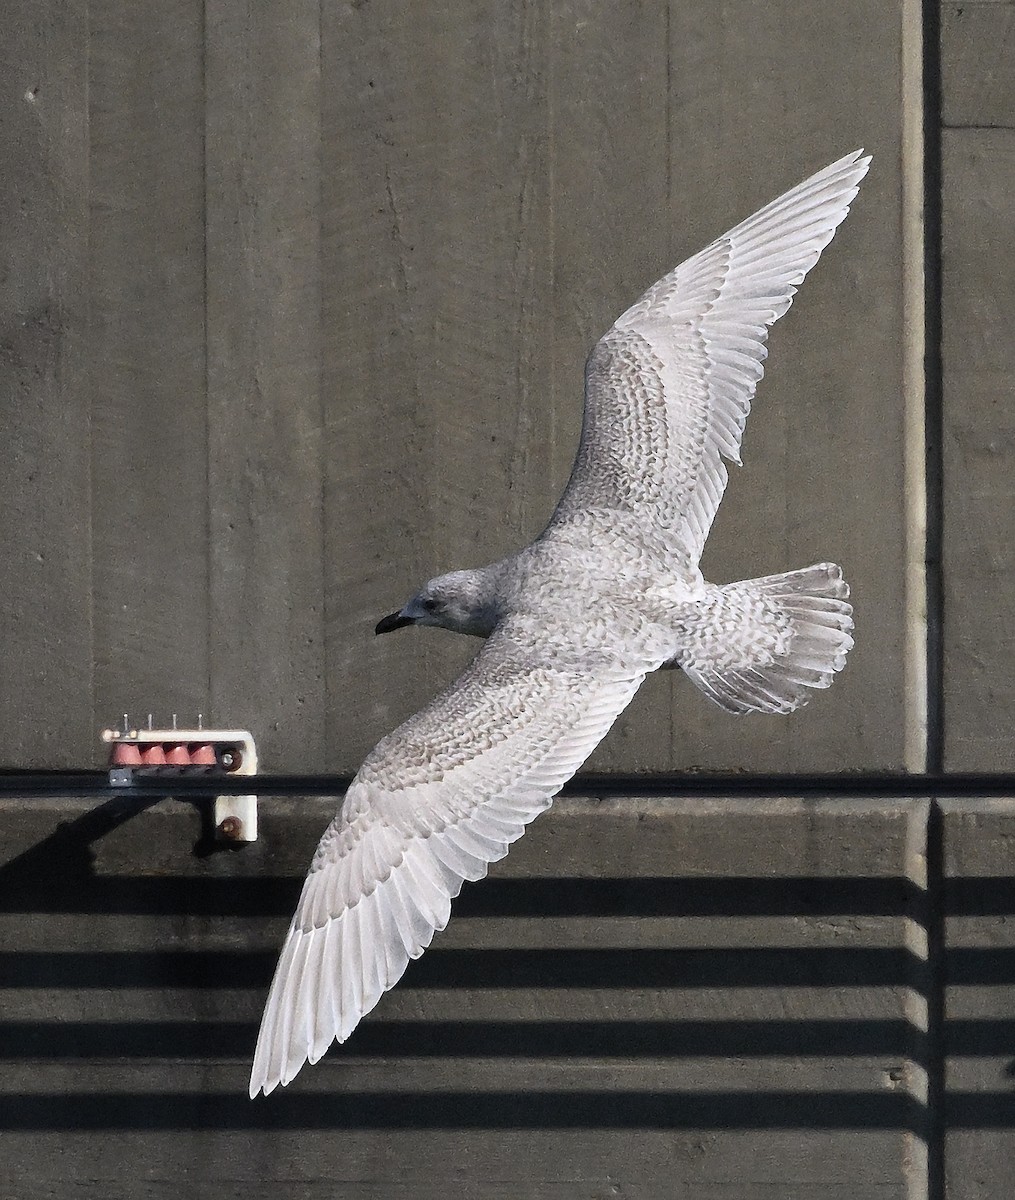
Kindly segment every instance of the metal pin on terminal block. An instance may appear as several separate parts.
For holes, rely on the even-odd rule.
[[[200,718],[195,728],[178,728],[175,714],[172,728],[155,728],[152,716],[148,716],[147,729],[133,726],[125,713],[122,729],[106,728],[100,738],[110,746],[110,785],[127,787],[138,779],[165,779],[167,783],[175,777],[208,775],[251,776],[256,774],[258,762],[254,739],[248,730],[204,729]],[[216,796],[214,803],[214,820],[217,838],[232,843],[252,842],[257,839],[257,795]]]

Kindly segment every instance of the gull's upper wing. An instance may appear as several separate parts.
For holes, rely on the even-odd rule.
[[[551,656],[526,651],[506,628],[491,635],[480,654],[453,686],[381,742],[368,756],[317,850],[281,954],[264,1012],[250,1080],[250,1096],[289,1082],[306,1061],[317,1062],[333,1040],[343,1041],[449,920],[450,905],[465,880],[480,879],[586,759],[633,696],[645,676],[639,669],[553,665]]]
[[[728,479],[723,456],[739,464],[742,433],[757,383],[762,377],[768,327],[789,308],[796,290],[846,214],[871,161],[858,150],[821,171],[757,212],[656,283],[619,319],[595,347],[586,365],[583,434],[571,477],[551,524],[560,523],[587,509],[621,510],[675,535],[691,566],[696,566]]]

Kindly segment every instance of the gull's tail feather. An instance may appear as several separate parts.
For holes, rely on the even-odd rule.
[[[740,582],[718,589],[691,654],[678,663],[695,684],[714,702],[732,713],[762,712],[787,713],[806,704],[810,688],[828,688],[835,673],[842,669],[852,644],[852,609],[848,601],[849,589],[838,566],[824,562],[796,571]],[[710,662],[706,646],[715,645],[715,660]]]

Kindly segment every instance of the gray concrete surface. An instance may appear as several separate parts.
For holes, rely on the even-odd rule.
[[[204,113],[202,5],[194,0],[173,0],[155,9],[100,0],[88,7],[89,37],[76,51],[88,54],[88,224],[84,231],[88,266],[88,400],[90,413],[91,497],[80,512],[81,532],[90,544],[90,572],[77,583],[75,602],[91,607],[94,716],[133,710],[157,708],[191,713],[207,695],[209,554],[208,535],[208,411],[206,387]],[[77,707],[79,701],[66,692],[64,703]]]
[[[945,763],[952,769],[1011,770],[1011,624],[1015,618],[1010,512],[1013,495],[1013,423],[1009,412],[1014,361],[1010,326],[1015,297],[1008,231],[1014,218],[1015,138],[1011,116],[1010,59],[1014,9],[1009,5],[948,5],[942,7],[943,111],[943,379],[945,475],[944,543],[945,589]],[[945,805],[943,825],[944,868],[945,1054],[945,1171],[949,1200],[980,1200],[1013,1192],[1013,1071],[1015,1040],[1010,899],[1013,805],[970,801]]]
[[[942,250],[943,398],[945,473],[944,550],[945,584],[945,763],[954,770],[1011,770],[1015,760],[1011,739],[1013,629],[1015,625],[1015,563],[1012,535],[1015,500],[1015,424],[1011,403],[1015,356],[1010,326],[1015,294],[1009,235],[1015,215],[1015,132],[1012,122],[1010,51],[1014,30],[1011,5],[945,5],[942,12],[944,106]]]
[[[0,386],[3,390],[4,435],[0,440],[0,556],[3,562],[3,685],[0,689],[0,761],[25,764],[88,755],[93,733],[89,513],[91,490],[89,425],[91,409],[87,356],[90,295],[87,252],[89,220],[88,69],[78,48],[86,38],[85,5],[67,2],[44,13],[23,5],[0,44],[4,93],[0,121],[3,167],[0,171],[0,208],[3,224],[3,267],[0,273]]]
[[[207,347],[209,618],[207,676],[209,711],[261,726],[268,761],[280,757],[299,770],[320,766],[326,703],[323,468],[322,463],[320,178],[320,41],[317,5],[260,4],[254,9],[227,2],[205,5],[205,309]]]
[[[126,708],[251,725],[269,770],[353,770],[368,747],[455,671],[474,647],[439,634],[372,639],[372,625],[425,575],[498,556],[538,531],[567,474],[580,423],[580,370],[589,345],[644,285],[778,191],[860,143],[876,155],[860,201],[771,342],[772,358],[705,564],[719,581],[836,557],[855,587],[858,645],[836,686],[791,720],[726,718],[674,677],[652,679],[592,764],[620,776],[679,768],[858,771],[903,765],[904,644],[920,614],[903,596],[907,498],[904,491],[904,331],[901,128],[920,85],[899,75],[903,23],[918,16],[913,3],[523,3],[146,4],[15,1],[0,49],[2,512],[0,765],[40,768],[100,762],[96,732]],[[197,812],[167,803],[135,817],[74,802],[0,803],[0,1196],[84,1200],[228,1197],[708,1200],[981,1200],[1011,1194],[1010,802],[876,803],[570,798],[539,822],[486,883],[466,890],[451,927],[356,1036],[282,1095],[251,1106],[244,1085],[261,1000],[304,867],[329,814],[327,802],[265,802],[262,841],[236,854],[208,854]],[[950,769],[1009,770],[1013,602],[1011,538],[1012,91],[1007,84],[1012,5],[969,1],[940,6],[941,168],[942,282],[942,376],[944,488],[944,761]]]
[[[372,639],[372,625],[429,574],[494,558],[539,532],[566,478],[580,427],[582,361],[596,338],[648,283],[757,206],[861,142],[876,154],[861,200],[772,341],[773,359],[705,565],[719,581],[838,558],[854,586],[861,632],[847,674],[795,721],[729,719],[675,677],[653,679],[592,765],[621,773],[692,767],[753,770],[899,768],[903,756],[904,526],[898,6],[870,3],[670,5],[504,4],[394,3],[242,7],[176,0],[155,10],[106,0],[71,18],[20,4],[10,110],[11,152],[6,226],[31,233],[13,241],[4,304],[10,326],[23,331],[46,302],[78,316],[53,377],[6,372],[13,436],[0,442],[11,554],[25,569],[5,575],[0,600],[19,622],[6,644],[12,686],[0,709],[0,763],[14,767],[98,762],[94,732],[128,709],[250,725],[269,768],[353,771],[369,747],[456,671],[475,646],[440,634]],[[36,138],[40,120],[61,131],[59,191]]]
[[[244,1087],[261,1002],[303,870],[332,805],[327,801],[264,801],[261,842],[237,852],[195,857],[201,821],[187,806],[166,802],[121,823],[78,802],[1,805],[0,930],[0,1189],[5,1196],[317,1197],[687,1197],[913,1197],[922,1195],[927,1055],[923,804],[785,800],[725,802],[574,798],[557,803],[483,883],[465,889],[448,928],[348,1043],[268,1101],[250,1103]]]
[[[332,440],[325,458],[344,506],[341,553],[331,555],[329,646],[341,646],[348,695],[366,697],[370,707],[330,708],[331,741],[355,763],[378,732],[415,709],[472,651],[441,636],[369,642],[378,606],[404,595],[421,575],[494,558],[539,531],[567,475],[579,428],[582,366],[591,343],[667,262],[676,262],[841,149],[867,142],[878,164],[852,217],[808,284],[801,303],[773,335],[771,369],[746,437],[746,470],[737,472],[709,546],[708,567],[718,579],[762,573],[829,556],[842,559],[869,620],[847,675],[791,728],[766,718],[730,724],[675,677],[652,679],[593,762],[598,769],[627,771],[696,766],[758,769],[898,766],[901,762],[903,601],[899,565],[903,540],[898,56],[899,14],[880,5],[812,8],[800,31],[808,50],[783,32],[800,21],[799,6],[603,6],[556,4],[544,10],[435,3],[418,12],[411,39],[405,39],[393,4],[338,9],[324,31],[324,51],[342,62],[341,108],[325,122],[324,194],[342,203],[324,232],[358,284],[351,294],[324,286],[338,313],[334,336],[326,314],[324,345],[335,348],[324,403],[340,412],[342,441]],[[754,95],[718,104],[724,82],[754,73]],[[863,36],[862,85],[843,43]],[[350,578],[349,562],[363,563],[362,547],[383,565]],[[869,421],[872,395],[892,400]],[[380,497],[370,481],[397,476]],[[346,347],[371,360],[360,370]],[[756,68],[759,44],[765,46],[765,71]]]
[[[954,801],[944,806],[944,876],[946,992],[945,1024],[947,1152],[945,1156],[948,1200],[979,1200],[1011,1194],[1015,1185],[1015,1105],[1012,1100],[1015,1071],[1015,941],[1012,934],[1011,844],[1015,831],[1015,806],[1010,802]]]

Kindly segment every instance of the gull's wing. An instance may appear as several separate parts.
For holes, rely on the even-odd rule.
[[[789,308],[796,290],[844,218],[871,161],[858,150],[821,171],[757,212],[656,283],[619,319],[595,347],[586,366],[584,430],[571,477],[551,524],[561,523],[590,508],[629,512],[638,520],[675,535],[691,566],[696,566],[728,479],[723,457],[739,463],[742,434],[757,383],[762,377],[768,327]]]
[[[645,675],[639,670],[554,666],[550,656],[522,649],[510,630],[500,629],[489,638],[480,654],[454,685],[376,746],[349,788],[343,806],[318,847],[281,953],[264,1012],[250,1079],[250,1097],[291,1081],[305,1062],[316,1062],[334,1040],[342,1042],[449,920],[450,905],[465,880],[480,879],[586,759],[634,695]]]

